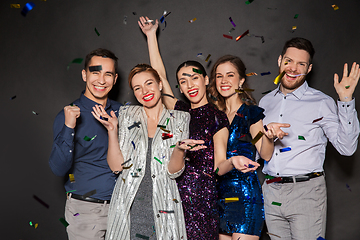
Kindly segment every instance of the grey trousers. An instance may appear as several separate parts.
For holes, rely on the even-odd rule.
[[[75,199],[68,197],[65,208],[65,218],[69,225],[66,229],[67,229],[68,237],[69,240],[95,240],[104,239],[107,227],[107,218],[108,214],[109,204],[103,203],[105,204],[88,202]]]
[[[310,180],[309,181],[293,183],[273,183],[267,184],[265,181],[262,187],[263,189],[264,200],[265,218],[269,234],[272,240],[279,240],[279,236],[283,240],[315,240],[319,237],[325,238],[327,200],[326,185],[324,175]]]

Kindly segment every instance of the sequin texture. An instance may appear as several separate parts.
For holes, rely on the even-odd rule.
[[[183,102],[179,101],[176,104],[175,109],[190,112],[191,117],[190,124],[190,139],[204,140],[207,148],[202,150],[187,153],[186,157],[190,159],[186,163],[185,171],[177,180],[179,190],[183,206],[188,239],[218,239],[218,209],[217,202],[216,179],[214,171],[214,154],[213,137],[215,133],[224,127],[228,127],[228,121],[226,115],[210,104],[205,105],[195,109],[191,109],[188,105]]]
[[[263,198],[260,184],[256,172],[243,173],[234,168],[233,170],[222,176],[218,177],[217,187],[219,196],[220,233],[241,233],[249,235],[255,235],[260,236],[264,221],[264,211]],[[242,104],[232,122],[229,129],[229,139],[227,149],[227,158],[234,156],[242,155],[254,160],[256,152],[256,148],[251,142],[251,136],[249,130],[250,126],[255,123],[264,118],[263,109],[256,106],[249,106]],[[225,203],[225,198],[232,198],[237,196],[240,201]]]

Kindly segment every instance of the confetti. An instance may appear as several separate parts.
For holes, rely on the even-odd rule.
[[[66,228],[69,224],[64,218],[60,218],[59,220]]]
[[[127,23],[127,17],[128,16],[124,15],[123,24],[126,25]]]
[[[277,85],[283,77],[285,75],[285,71],[284,71],[278,75],[273,82],[274,82],[275,85]]]
[[[138,173],[137,172],[133,172],[132,174],[131,172],[132,177],[139,177]]]
[[[345,86],[346,89],[350,88],[350,86]]]
[[[267,232],[268,235],[277,236],[275,237],[282,238],[280,236]]]
[[[299,140],[305,140],[305,137],[304,136],[300,136],[299,134],[298,139]]]
[[[127,167],[123,167],[123,169],[130,169],[133,165],[132,163],[131,165]]]
[[[332,4],[332,6],[334,10],[335,11],[339,9],[339,7],[338,6],[334,4],[333,6]]]
[[[232,197],[230,198],[225,198],[225,203],[227,203],[239,201],[239,198],[237,197]]]
[[[76,213],[72,216],[79,216],[79,213]]]
[[[31,112],[35,115],[39,115],[40,114],[34,111]]]
[[[39,202],[40,203],[47,208],[49,208],[49,205],[35,195],[33,195],[33,198]]]
[[[229,19],[233,26],[236,27],[236,26],[231,17],[229,17]]]
[[[208,62],[209,58],[210,60],[211,54],[208,54],[208,55],[205,60],[205,62]]]
[[[165,214],[170,213],[174,213],[174,210],[169,210],[171,211],[167,210],[159,210],[159,213],[167,213]]]
[[[280,177],[273,178],[272,176],[272,179],[266,180],[266,183],[269,184],[274,182],[278,182],[282,180],[282,178]],[[270,175],[269,177],[271,177]]]
[[[163,163],[157,158],[155,157],[153,158],[156,160],[161,164]]]
[[[140,128],[140,126],[141,122],[134,122],[133,125],[129,126],[128,129],[129,130],[130,130],[135,127]]]
[[[231,28],[229,31],[229,34],[231,34],[231,32],[235,30],[235,28]]]
[[[196,145],[192,146],[188,144],[187,146],[191,147],[189,148],[192,149],[197,146],[199,146],[199,144],[194,144]]]
[[[36,229],[38,227],[38,223],[34,224],[33,224],[30,220],[29,225],[35,228]]]
[[[300,14],[295,14],[294,19],[297,19],[299,15]]]
[[[123,177],[122,179],[125,184],[125,179]]]
[[[191,77],[193,75],[186,73],[181,74],[184,76]]]
[[[247,5],[248,5],[254,1],[255,0],[249,0],[245,2]]]
[[[246,92],[244,91],[251,92],[255,90],[253,89],[244,88],[242,89],[235,89],[235,92],[240,93]]]
[[[282,204],[274,201],[273,200],[272,205],[281,206]]]
[[[84,137],[84,140],[87,141],[91,141],[97,137],[97,135],[96,135],[91,138],[87,136]]]
[[[189,23],[192,23],[198,19],[196,18],[192,18],[194,19],[189,20]]]
[[[236,38],[236,41],[238,41],[246,35],[249,34],[249,30],[246,31],[241,35]]]
[[[257,135],[255,137],[251,142],[254,146],[258,140],[263,136],[263,134],[260,130]]]
[[[166,125],[157,125],[157,127],[164,128],[166,128]]]
[[[216,175],[217,173],[218,175],[219,169],[218,167],[215,171]]]
[[[347,183],[346,186],[349,191],[351,191],[351,189],[349,185]]]
[[[268,129],[266,125],[263,126],[266,132],[268,131]]]
[[[314,122],[311,123],[314,123],[322,120],[324,118],[322,117],[319,118],[312,121]]]
[[[136,12],[132,12],[133,15],[137,15],[137,13]]]
[[[100,34],[96,28],[95,26],[95,29],[94,29],[97,35],[100,36]]]
[[[318,237],[317,240],[327,240],[322,237]]]
[[[279,150],[281,154],[283,152],[291,151],[291,147],[287,147],[283,148]]]
[[[122,166],[131,161],[131,158],[121,164],[121,166]]]
[[[173,134],[169,133],[162,133],[162,139],[165,140],[173,137]]]
[[[297,26],[292,26],[292,31],[295,31],[297,28]]]
[[[199,74],[203,74],[201,70],[195,68],[191,69],[194,70],[192,71]]]
[[[237,113],[236,114],[236,115],[243,118],[245,116],[243,114]]]
[[[89,197],[95,194],[96,194],[97,190],[96,192],[96,189],[93,190],[84,194],[83,196],[84,198]]]
[[[263,94],[267,94],[271,92],[273,90],[269,90],[262,93]]]
[[[14,95],[14,96],[9,99],[12,100],[16,98],[16,95]]]
[[[27,14],[27,13],[32,10],[35,6],[36,5],[32,2],[28,2],[30,3],[26,3],[26,4],[22,10],[21,13],[25,18]]]
[[[170,148],[172,148],[176,147],[176,145],[171,145]]]
[[[145,239],[149,239],[149,237],[144,235],[138,234],[138,232],[135,236],[135,237]]]
[[[225,34],[223,34],[223,37],[230,39],[233,39],[233,37]]]
[[[99,65],[95,66],[89,66],[89,71],[92,72],[97,71],[101,71],[102,69],[102,65]]]
[[[251,73],[247,73],[246,76],[247,76],[250,77],[248,76],[258,75],[254,72],[249,72]]]
[[[269,72],[265,72],[261,73],[261,76],[268,75],[272,74],[271,73],[270,70]]]
[[[77,58],[75,59],[68,64],[67,69],[68,71],[70,66],[73,62],[74,63],[81,64],[83,60],[83,58]]]
[[[69,193],[77,191],[75,190],[70,190],[72,191],[67,191],[66,194]]]
[[[135,151],[135,144],[132,140],[131,142],[132,144]]]
[[[69,174],[69,179],[71,183],[74,183],[75,182],[74,175],[75,174]]]
[[[20,8],[20,4],[10,4],[10,7],[13,8]]]
[[[174,199],[172,200],[176,203],[178,203],[180,202],[176,199]]]

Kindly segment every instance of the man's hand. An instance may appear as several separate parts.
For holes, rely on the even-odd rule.
[[[74,129],[76,125],[76,120],[80,115],[80,109],[79,107],[75,105],[72,106],[68,105],[70,106],[65,106],[64,109],[65,121],[65,125],[70,128]]]
[[[344,65],[343,76],[341,80],[341,82],[339,82],[339,78],[338,74],[334,73],[334,85],[335,89],[338,94],[340,101],[345,102],[350,101],[352,100],[352,96],[359,79],[360,75],[359,64],[355,64],[357,63],[355,61],[352,66],[350,74],[348,76],[348,66],[346,62]]]
[[[274,138],[275,137],[280,138],[278,139],[283,139],[283,137],[288,135],[289,134],[285,132],[281,129],[279,128],[286,128],[290,127],[290,124],[284,123],[278,123],[272,122],[267,125],[267,128],[268,130],[264,132],[266,136],[270,139]]]
[[[116,130],[117,132],[118,123],[118,119],[115,114],[114,111],[111,111],[110,114],[112,116],[109,116],[103,107],[104,106],[99,105],[95,105],[93,108],[92,115],[101,123],[106,127],[108,131]]]

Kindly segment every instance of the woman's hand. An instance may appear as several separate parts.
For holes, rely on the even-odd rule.
[[[184,150],[192,151],[196,151],[207,148],[206,146],[202,145],[202,144],[206,143],[202,140],[184,139],[184,140],[177,142],[176,147],[180,149],[186,151]]]
[[[95,105],[93,108],[92,115],[101,123],[105,126],[108,131],[117,130],[118,124],[118,119],[115,114],[114,111],[111,111],[110,114],[112,116],[109,116],[101,105]]]
[[[158,20],[155,20],[155,23],[154,21],[149,19],[146,15],[146,17],[141,16],[139,19],[138,24],[142,31],[146,36],[151,33],[156,33],[158,26]]]
[[[260,165],[260,164],[244,156],[234,156],[230,158],[230,159],[234,167],[238,170],[244,173],[252,171],[250,172],[252,172],[256,170]]]

